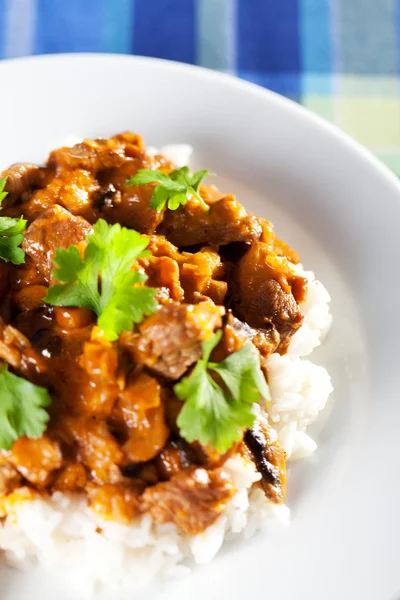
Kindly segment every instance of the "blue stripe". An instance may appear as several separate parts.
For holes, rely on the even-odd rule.
[[[4,50],[5,30],[6,4],[6,0],[0,0],[0,57],[4,57]]]
[[[102,13],[99,0],[52,0],[38,0],[36,37],[34,50],[36,54],[46,53],[90,51],[94,52],[102,50],[103,35],[102,24]]]
[[[5,24],[4,51],[4,56],[8,58],[26,56],[32,54],[35,34],[37,4],[36,0],[8,0],[6,7]]]
[[[196,60],[195,0],[149,0],[141,0],[135,4],[134,36],[133,53],[141,55],[166,58],[194,64]]]
[[[297,101],[299,101],[301,97],[301,74],[294,72],[266,73],[242,70],[238,72],[238,76],[252,82]]]
[[[254,0],[239,0],[238,7],[238,66],[239,70],[251,71],[268,73],[282,71],[298,71],[300,67],[300,60],[297,0],[265,0],[261,2]]]
[[[104,0],[105,4],[104,11],[104,42],[103,47],[105,52],[116,53],[130,53],[132,42],[134,11],[135,0]]]
[[[330,21],[330,13],[329,0],[300,0],[300,29],[301,39],[302,69],[307,72],[320,73],[327,73],[331,72],[332,66],[332,51]]]

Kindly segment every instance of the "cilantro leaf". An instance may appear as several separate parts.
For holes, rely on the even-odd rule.
[[[7,217],[0,217],[0,258],[6,262],[10,261],[16,265],[24,263],[24,259],[25,255],[23,250],[19,247],[24,238],[23,233],[26,227],[26,221],[22,217],[18,219]],[[4,191],[6,183],[6,178],[2,178],[0,181],[0,210],[2,201],[7,195],[9,193]]]
[[[174,386],[174,390],[178,398],[184,402],[177,421],[181,436],[190,443],[197,439],[203,444],[209,444],[220,452],[224,452],[230,448],[234,442],[241,440],[241,429],[253,427],[255,417],[252,410],[253,403],[258,401],[261,395],[269,400],[269,390],[260,366],[258,354],[254,346],[249,343],[219,363],[209,362],[211,353],[221,339],[222,331],[218,331],[209,341],[203,342],[203,355],[190,375]],[[221,388],[211,376],[209,371],[218,372],[227,389]]]
[[[137,172],[134,176],[127,181],[126,186],[135,185],[140,186],[145,184],[154,183],[158,184],[154,189],[150,203],[150,207],[160,211],[167,205],[170,210],[175,210],[180,206],[186,204],[190,195],[195,196],[208,211],[208,206],[201,197],[199,193],[199,186],[204,177],[211,174],[206,170],[199,171],[192,174],[188,166],[184,166],[171,172],[168,175],[158,170],[142,169]]]
[[[269,389],[264,376],[260,368],[260,364],[258,352],[253,344],[247,343],[238,351],[230,355],[220,363],[210,363],[209,368],[219,373],[225,384],[229,389],[234,399],[237,401],[244,397],[248,398],[251,403],[257,402],[261,394],[267,400],[271,400]]]
[[[53,277],[61,282],[50,287],[45,298],[46,303],[61,306],[77,306],[92,309],[98,316],[98,325],[105,333],[110,341],[117,340],[119,332],[133,328],[131,324],[140,322],[144,316],[152,314],[158,306],[155,297],[156,289],[140,285],[147,279],[146,275],[132,270],[132,266],[138,258],[149,254],[145,249],[149,242],[149,238],[131,230],[122,227],[118,224],[111,225],[101,219],[93,226],[93,233],[86,238],[88,242],[83,259],[75,245],[67,249],[61,248],[57,249],[54,260],[57,268],[53,272]]]
[[[8,194],[9,193],[4,191],[7,180],[7,178],[5,177],[0,179],[0,210],[1,208],[2,201]]]
[[[46,425],[49,419],[49,414],[43,409],[51,404],[51,397],[47,390],[9,372],[7,365],[1,363],[0,368],[0,449],[10,449],[14,441],[20,437],[25,435],[29,438],[35,438],[39,437],[44,433]]]
[[[234,441],[240,440],[240,432],[237,424],[231,414],[230,399],[211,377],[206,370],[206,366],[198,363],[190,377],[186,378],[176,385],[174,389],[179,399],[185,401],[177,421],[181,436],[189,442],[193,442],[196,438],[202,443],[211,445],[222,452],[228,449]]]

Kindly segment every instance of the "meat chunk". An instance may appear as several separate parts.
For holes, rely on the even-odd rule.
[[[108,171],[104,181],[105,186],[112,186],[114,193],[110,194],[102,209],[102,216],[109,222],[114,223],[118,222],[122,225],[135,229],[142,233],[153,233],[162,220],[164,211],[159,211],[150,207],[150,202],[154,187],[154,184],[146,184],[142,186],[127,186],[126,182],[142,168],[153,168],[152,160],[144,160],[144,156],[141,161],[132,159],[126,162],[121,166],[115,168]]]
[[[272,502],[280,504],[284,502],[286,483],[286,455],[279,442],[277,434],[269,425],[267,419],[262,417],[258,417],[253,427],[245,433],[244,443],[250,453],[250,455],[262,477],[261,483],[266,495]]]
[[[124,456],[117,442],[111,434],[105,422],[94,419],[78,419],[68,419],[65,423],[76,442],[78,447],[79,457],[80,461],[90,470],[94,481],[100,484],[105,483],[118,483],[122,477],[119,466],[123,461]]]
[[[159,232],[167,237],[169,241],[179,247],[201,244],[224,245],[233,242],[251,242],[260,238],[262,230],[259,220],[249,214],[236,200],[233,196],[228,195],[211,205],[207,212],[198,201],[190,201],[184,206],[175,211],[166,211],[163,222],[159,228]]]
[[[280,342],[280,337],[273,323],[266,322],[264,328],[254,328],[234,317],[230,311],[227,318],[227,321],[224,328],[224,342],[227,350],[226,354],[230,354],[239,350],[245,343],[249,341],[253,343],[259,351],[262,357],[266,358],[276,350]]]
[[[71,147],[63,147],[53,151],[49,157],[49,165],[54,166],[59,170],[67,168],[70,169],[83,169],[95,173],[101,170],[118,166],[122,164],[125,160],[125,144],[115,139],[97,139],[95,140],[86,140]]]
[[[39,487],[46,487],[51,481],[53,473],[62,466],[62,454],[58,444],[47,436],[44,436],[38,439],[19,438],[13,445],[11,451],[10,462],[25,479]]]
[[[236,297],[233,304],[235,313],[252,327],[266,328],[271,321],[280,335],[280,345],[278,349],[281,353],[285,352],[292,336],[301,325],[303,317],[295,298],[293,292],[304,279],[295,275],[291,270],[286,259],[272,254],[269,245],[262,243],[254,243],[240,261],[235,275]]]
[[[65,248],[78,243],[86,238],[88,234],[92,231],[92,227],[86,220],[81,217],[74,216],[59,205],[55,205],[46,211],[29,226],[26,232],[22,247],[26,254],[34,260],[39,271],[43,274],[47,281],[50,281],[54,255],[57,248]]]
[[[47,209],[58,203],[73,214],[82,216],[92,221],[97,217],[93,207],[98,196],[100,188],[98,181],[90,172],[82,169],[76,169],[74,170],[63,170],[44,188],[40,189],[34,193],[30,201],[25,204],[24,209],[24,214],[30,222],[39,216]]]
[[[196,463],[196,456],[194,450],[183,439],[177,439],[175,440],[170,440],[158,455],[154,462],[159,476],[161,480],[168,480],[173,476]]]
[[[46,366],[42,358],[32,346],[29,340],[17,329],[9,325],[5,325],[0,318],[0,358],[9,364],[16,370],[18,374],[40,385],[43,376],[46,372]]]
[[[227,503],[236,491],[228,476],[220,469],[208,471],[202,468],[193,468],[182,471],[173,477],[170,481],[161,483],[147,489],[142,496],[142,508],[150,513],[154,520],[158,523],[172,522],[189,535],[195,535],[202,532],[215,521],[224,509]]]
[[[4,202],[4,207],[11,206],[19,201],[25,201],[34,188],[40,187],[45,184],[47,173],[46,169],[30,163],[13,164],[1,174],[1,178],[5,177],[7,179],[6,188],[5,188],[8,194]]]
[[[202,341],[209,339],[215,329],[221,327],[221,317],[223,309],[205,301],[197,305],[170,303],[161,307],[160,309],[141,324],[139,334],[133,334],[129,332],[123,332],[121,336],[121,344],[131,352],[135,361],[144,363],[147,367],[169,379],[175,380],[182,376],[189,366],[198,360],[202,354]]]

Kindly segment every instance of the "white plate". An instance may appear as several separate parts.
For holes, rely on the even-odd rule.
[[[306,267],[315,271],[332,294],[333,330],[321,351],[312,357],[329,368],[335,387],[328,418],[324,419],[317,436],[320,446],[313,459],[295,467],[290,475],[288,503],[292,510],[292,524],[287,532],[273,537],[261,535],[243,544],[228,547],[210,566],[197,569],[191,579],[164,585],[142,597],[167,600],[266,597],[281,600],[394,600],[400,596],[400,574],[398,566],[400,487],[399,473],[400,449],[400,275],[400,187],[395,177],[354,141],[291,102],[262,89],[227,76],[197,68],[157,60],[119,56],[79,55],[18,60],[0,63],[1,97],[0,167],[19,161],[43,161],[48,150],[62,143],[66,135],[99,136],[130,129],[141,133],[150,145],[185,142],[195,146],[195,164],[218,173],[217,184],[237,194],[242,204],[274,221],[278,233],[298,250]],[[60,577],[19,575],[1,570],[1,600],[71,600]]]

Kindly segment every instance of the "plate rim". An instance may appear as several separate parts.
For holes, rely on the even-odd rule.
[[[189,73],[198,77],[218,81],[230,87],[243,91],[281,106],[299,118],[307,121],[324,132],[328,136],[333,137],[364,160],[372,168],[388,183],[392,185],[399,194],[400,192],[400,180],[392,170],[388,167],[365,146],[335,124],[320,116],[301,104],[274,91],[247,80],[241,78],[236,75],[201,66],[168,59],[137,55],[113,53],[77,52],[60,53],[33,55],[25,57],[17,57],[0,60],[0,71],[5,70],[24,67],[25,64],[36,63],[78,62],[83,59],[96,62],[108,61],[113,62],[128,62],[140,64],[146,64],[165,69]]]

